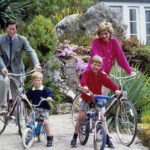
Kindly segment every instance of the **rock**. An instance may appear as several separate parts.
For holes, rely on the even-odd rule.
[[[55,26],[56,30],[58,36],[67,35],[71,38],[75,37],[78,38],[80,34],[87,35],[95,35],[96,33],[97,26],[103,21],[108,21],[112,23],[115,27],[120,28],[120,27],[124,29],[125,29],[125,25],[121,24],[121,20],[118,20],[118,18],[114,12],[113,12],[109,9],[100,3],[96,3],[98,4],[92,6],[87,10],[85,14],[82,15],[76,14],[71,15],[66,17],[62,20]]]
[[[65,34],[69,34],[70,32],[74,34],[73,35],[77,33],[78,31],[79,33],[80,27],[79,20],[81,19],[81,15],[79,14],[72,14],[74,15],[70,15],[61,20],[55,27],[57,32],[57,35],[60,36]]]
[[[61,103],[63,104],[58,104],[57,107],[57,113],[59,114],[63,114],[70,113],[71,112],[72,104],[70,103]]]

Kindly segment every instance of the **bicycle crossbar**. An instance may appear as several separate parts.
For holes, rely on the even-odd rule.
[[[111,97],[110,96],[98,95],[94,95],[93,97],[97,99],[111,99]]]

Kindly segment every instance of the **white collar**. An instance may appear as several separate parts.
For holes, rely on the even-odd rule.
[[[37,89],[35,89],[35,87],[32,88],[33,92],[35,90],[43,90],[44,86],[42,85]]]

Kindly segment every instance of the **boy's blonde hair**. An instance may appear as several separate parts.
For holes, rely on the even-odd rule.
[[[103,62],[102,58],[100,56],[96,55],[92,57],[91,62],[92,63],[96,62],[97,63],[102,64]]]
[[[39,79],[43,80],[43,74],[40,72],[34,72],[31,76],[31,80],[33,80],[37,78],[41,78]]]
[[[104,22],[100,23],[97,29],[97,35],[99,36],[102,31],[108,30],[108,31],[112,36],[113,29],[112,24],[109,22]]]

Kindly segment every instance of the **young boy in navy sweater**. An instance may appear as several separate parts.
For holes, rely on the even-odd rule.
[[[89,108],[90,102],[94,101],[93,100],[92,97],[86,94],[87,92],[88,94],[89,90],[94,94],[101,95],[102,93],[101,88],[102,90],[102,85],[103,85],[113,91],[117,93],[115,94],[119,94],[122,93],[118,90],[117,86],[113,83],[113,81],[108,78],[104,73],[100,72],[100,68],[102,64],[102,58],[99,56],[96,55],[92,58],[91,63],[91,70],[88,70],[84,72],[81,78],[80,83],[83,88],[83,91],[81,96],[82,98],[82,100],[80,104],[80,110],[77,122],[76,123],[76,124],[72,141],[71,140],[71,145],[74,146],[76,146],[76,144],[78,133],[80,129],[80,121],[85,118],[86,114],[86,112],[90,110],[90,106]],[[114,147],[112,143],[109,138],[108,133],[107,127],[105,124],[107,135],[106,143],[110,148],[114,148]],[[101,114],[102,120],[104,120],[104,118],[103,113]]]
[[[36,118],[44,121],[44,125],[47,137],[47,147],[51,147],[52,146],[53,136],[50,136],[50,132],[49,119],[48,120],[49,116],[49,113],[51,108],[50,107],[49,102],[53,100],[54,96],[50,89],[49,88],[42,85],[43,80],[43,76],[42,73],[38,72],[34,72],[31,76],[33,87],[34,88],[30,88],[27,92],[26,95],[29,100],[31,100],[32,104],[38,105],[41,99],[39,98],[45,98],[48,100],[43,102],[42,101],[41,105],[36,108],[35,113]],[[31,121],[31,117],[28,122],[29,124]]]

